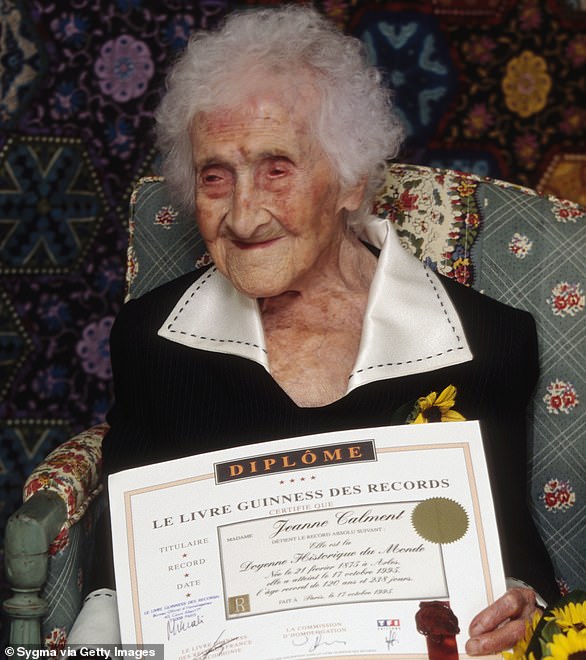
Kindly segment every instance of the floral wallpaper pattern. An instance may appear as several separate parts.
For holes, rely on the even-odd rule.
[[[8,515],[18,506],[23,480],[43,456],[74,433],[103,420],[112,399],[107,334],[123,299],[127,235],[127,209],[133,183],[139,176],[158,172],[151,126],[167,68],[194,28],[210,28],[235,6],[279,3],[217,0],[79,0],[75,1],[4,0],[0,6],[0,489],[0,538]],[[408,137],[400,160],[495,176],[586,204],[586,14],[575,0],[421,0],[401,1],[319,0],[315,5],[347,31],[362,39],[368,52],[393,85],[397,107],[406,124]],[[548,301],[555,315],[573,318],[584,310],[584,281],[558,281]],[[567,412],[579,400],[570,383],[553,382],[544,395],[553,415]],[[521,260],[530,253],[535,236],[511,235],[508,250]],[[559,483],[544,494],[544,504],[555,509],[551,495],[572,490],[559,474]],[[559,221],[571,223],[573,210],[559,205]],[[162,226],[173,222],[172,208],[156,218]],[[468,266],[464,256],[454,267],[465,280]]]

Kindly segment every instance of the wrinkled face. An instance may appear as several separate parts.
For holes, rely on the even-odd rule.
[[[191,135],[196,175],[196,210],[201,233],[218,269],[243,293],[251,297],[262,298],[307,287],[318,274],[322,275],[336,261],[344,230],[342,216],[344,207],[352,210],[361,204],[361,193],[343,194],[329,161],[310,133],[307,118],[313,110],[313,101],[302,97],[291,107],[275,93],[255,93],[239,106],[196,115]]]

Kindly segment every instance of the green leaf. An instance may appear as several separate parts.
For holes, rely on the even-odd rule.
[[[394,411],[390,420],[389,425],[402,425],[411,423],[417,415],[419,411],[416,398],[404,404]]]
[[[541,631],[541,639],[548,643],[553,641],[553,636],[562,632],[562,630],[555,620],[550,621],[546,622]]]

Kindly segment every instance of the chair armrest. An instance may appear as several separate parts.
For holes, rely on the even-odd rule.
[[[62,499],[66,507],[66,518],[63,524],[65,529],[76,523],[84,514],[90,504],[102,489],[101,476],[102,453],[101,448],[102,440],[109,427],[104,423],[93,427],[75,436],[52,451],[40,465],[35,468],[24,484],[24,500],[26,501],[40,491],[51,491]]]
[[[101,478],[101,442],[108,429],[108,424],[100,424],[75,436],[52,451],[46,458],[31,474],[24,486],[24,503],[8,520],[5,532],[5,563],[7,580],[13,592],[13,596],[4,602],[4,608],[10,620],[9,644],[41,646],[41,621],[48,611],[47,601],[39,595],[47,580],[50,556],[56,554],[66,546],[70,527],[80,520],[91,503],[102,489]]]

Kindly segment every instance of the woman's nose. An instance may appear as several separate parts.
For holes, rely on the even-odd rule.
[[[231,206],[226,218],[226,222],[234,234],[241,238],[248,238],[253,235],[258,226],[266,222],[266,212],[264,212],[261,202],[261,194],[253,182],[240,181],[235,184],[231,201]]]

